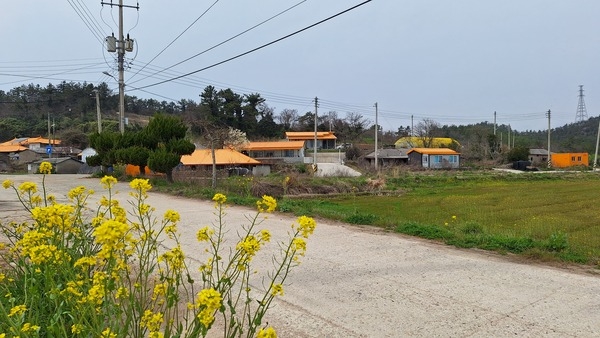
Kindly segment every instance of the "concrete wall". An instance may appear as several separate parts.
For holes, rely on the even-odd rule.
[[[345,161],[345,152],[333,152],[321,153],[317,152],[317,163],[340,163],[340,158],[342,160],[341,161]],[[308,151],[306,155],[305,153],[304,163],[312,163],[313,161],[313,153]]]

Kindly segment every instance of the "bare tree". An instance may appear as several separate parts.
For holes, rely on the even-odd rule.
[[[203,126],[202,140],[210,147],[212,160],[212,188],[216,190],[217,184],[216,150],[216,149],[220,149],[226,146],[236,150],[239,150],[250,141],[246,138],[246,133],[230,127],[221,126],[211,123],[206,123],[201,126]]]
[[[295,128],[298,118],[298,111],[295,109],[283,109],[280,113],[278,117],[279,123],[283,126],[285,130],[292,130]]]
[[[425,118],[415,126],[415,136],[417,137],[424,148],[430,148],[437,133],[440,127],[439,123],[431,119]]]

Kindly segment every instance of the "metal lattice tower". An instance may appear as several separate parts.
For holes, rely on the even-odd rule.
[[[579,85],[579,98],[575,122],[578,122],[583,121],[588,119],[586,107],[584,99],[583,89],[583,85]]]

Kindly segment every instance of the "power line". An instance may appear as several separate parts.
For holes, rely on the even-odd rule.
[[[85,10],[80,8],[71,1],[73,0],[67,0],[70,5],[79,17],[94,36],[98,41],[101,44],[103,44],[103,40],[104,38],[102,32],[98,27],[94,27],[94,23],[91,23]]]
[[[167,49],[176,41],[186,32],[200,19],[221,0],[217,0],[210,6],[197,18],[174,39],[155,56],[139,70],[139,71],[132,75],[131,79],[132,79],[141,71],[146,68],[146,66],[156,59],[159,56]]]
[[[345,10],[327,18],[301,29],[277,39],[245,52],[230,58],[192,72],[187,73],[177,77],[152,84],[140,87],[137,89],[143,89],[151,87],[165,83],[203,71],[231,61],[254,52],[276,43],[307,30],[323,23],[339,16],[357,8],[363,5],[372,1],[373,0],[366,0],[366,1]]]
[[[181,61],[151,75],[154,75],[173,68],[179,65],[188,61],[216,48],[254,29],[270,21],[287,12],[303,3],[308,0],[303,0],[288,8],[249,28],[215,45]],[[138,80],[131,83],[136,83],[149,77]]]

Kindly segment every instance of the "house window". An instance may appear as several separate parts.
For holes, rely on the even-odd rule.
[[[571,159],[572,162],[576,161],[575,160],[575,156],[572,156]]]
[[[284,153],[284,157],[294,157],[294,150],[285,150]]]
[[[580,156],[579,155],[577,159],[580,163],[582,161],[582,157]]]
[[[434,155],[433,158],[433,162],[436,163],[441,163],[442,161],[442,156],[440,155]]]

